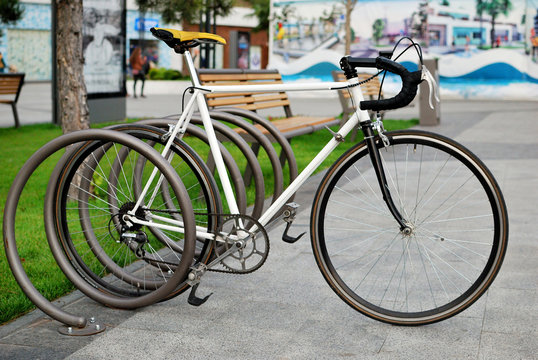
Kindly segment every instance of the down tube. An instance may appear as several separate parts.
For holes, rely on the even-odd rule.
[[[285,203],[298,189],[306,180],[319,166],[327,157],[340,143],[340,141],[336,140],[336,136],[340,135],[343,139],[358,123],[359,113],[356,112],[342,127],[336,134],[297,177],[279,197],[267,210],[260,218],[259,221],[261,225],[265,226],[276,213]],[[253,226],[249,231],[255,231],[257,227]]]

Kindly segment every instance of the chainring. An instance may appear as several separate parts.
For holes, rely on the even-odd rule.
[[[246,241],[246,246],[227,256],[219,262],[225,268],[224,272],[229,272],[239,274],[243,274],[250,273],[260,268],[264,263],[267,258],[270,247],[269,239],[267,233],[262,225],[255,219],[247,215],[225,215],[217,232],[217,238],[215,246],[215,252],[217,257],[221,255],[231,248],[236,246],[236,242],[241,240],[235,240],[233,238],[239,238],[238,234],[247,234],[246,238],[241,241]],[[240,219],[245,224],[254,224],[257,228],[256,232],[250,232],[244,229],[244,226],[240,226]],[[213,271],[218,271],[223,272],[223,270],[211,269]]]

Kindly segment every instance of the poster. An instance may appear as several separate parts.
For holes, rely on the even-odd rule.
[[[250,49],[250,69],[255,70],[259,70],[261,69],[261,65],[262,51],[261,46],[251,46]]]
[[[89,97],[98,97],[125,94],[125,81],[124,74],[125,52],[125,0],[85,0],[83,14],[83,49],[85,62],[84,67],[84,76]]]
[[[404,36],[410,36],[421,45],[425,57],[438,58],[442,94],[452,93],[465,97],[499,97],[538,96],[538,0],[511,0],[509,8],[496,16],[494,22],[488,11],[478,11],[476,1],[448,0],[415,1],[407,0],[358,0],[351,14],[351,43],[349,55],[360,57],[375,57],[382,50],[392,50],[396,42]],[[345,0],[272,0],[272,16],[269,67],[276,68],[289,80],[308,78],[331,80],[331,70],[339,70],[339,59],[345,55],[346,19]],[[415,51],[409,51],[398,60],[411,69],[417,69],[418,59]]]

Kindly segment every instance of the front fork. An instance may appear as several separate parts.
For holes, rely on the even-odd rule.
[[[378,180],[378,182],[383,198],[391,213],[400,226],[400,231],[405,234],[410,233],[411,229],[395,205],[388,186],[378,146],[376,145],[376,141],[372,121],[368,120],[360,123],[361,128],[367,145],[369,155]],[[384,136],[384,134],[380,133],[380,137]],[[386,140],[383,142],[386,147]]]

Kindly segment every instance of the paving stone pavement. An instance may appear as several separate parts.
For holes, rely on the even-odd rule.
[[[488,292],[469,309],[446,321],[422,327],[398,327],[377,322],[359,314],[341,301],[324,281],[313,258],[308,235],[292,246],[281,241],[283,224],[270,231],[271,249],[268,259],[261,269],[249,275],[234,275],[207,273],[199,289],[200,294],[214,293],[207,303],[200,307],[188,306],[185,295],[135,311],[113,310],[97,304],[76,292],[57,301],[66,310],[86,316],[95,316],[108,327],[105,332],[90,337],[69,337],[58,334],[60,324],[36,310],[0,328],[0,359],[120,359],[141,358],[166,359],[439,359],[538,359],[538,249],[536,223],[536,190],[538,186],[538,102],[455,101],[443,103],[441,125],[425,129],[442,133],[463,143],[481,157],[496,177],[504,193],[510,220],[510,237],[508,250],[500,273]],[[302,205],[292,230],[293,234],[308,230],[311,201],[322,174],[310,178],[294,200]],[[323,100],[295,99],[298,107],[314,112],[324,110]],[[393,113],[394,117],[416,116],[416,109]]]

